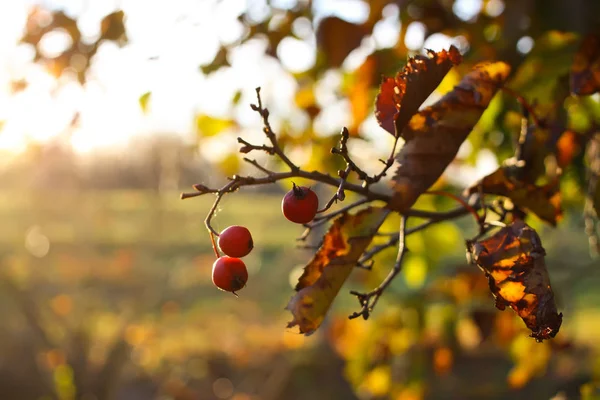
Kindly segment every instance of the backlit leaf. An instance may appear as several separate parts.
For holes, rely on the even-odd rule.
[[[402,135],[403,129],[417,111],[420,106],[440,83],[451,68],[462,61],[462,57],[456,47],[452,46],[448,51],[444,50],[438,52],[428,51],[426,55],[418,55],[409,59],[404,68],[393,78],[384,78],[381,84],[379,93],[376,99],[375,112],[377,120],[382,127],[393,135],[397,133]]]
[[[222,131],[230,128],[235,125],[233,121],[226,119],[215,118],[204,114],[200,114],[195,117],[195,121],[198,134],[203,137],[210,137],[214,136],[218,134]]]
[[[322,19],[318,26],[316,36],[318,49],[325,55],[327,66],[335,68],[341,66],[344,61],[351,51],[359,47],[364,37],[368,34],[368,30],[366,26],[355,24],[334,16],[330,16]]]
[[[545,251],[542,245],[541,240],[535,231],[521,220],[517,220],[510,225],[500,230],[489,238],[480,241],[467,243],[471,258],[485,273],[488,278],[490,289],[496,300],[496,307],[503,311],[508,305],[522,318],[526,325],[532,332],[531,336],[538,341],[555,337],[558,332],[562,322],[562,313],[558,314],[553,292],[551,288],[549,276],[545,264]]]
[[[475,193],[481,191],[486,194],[490,194],[508,197],[518,206],[529,210],[548,223],[555,225],[562,217],[561,198],[558,186],[558,182],[553,182],[543,186],[538,186],[518,179],[512,171],[517,167],[505,166],[501,167],[491,174],[485,177],[479,182],[468,190],[468,193]]]
[[[460,146],[467,137],[483,113],[498,89],[507,79],[510,69],[508,64],[501,62],[479,63],[461,81],[456,87],[437,102],[414,115],[400,135],[407,141],[396,156],[396,160],[399,165],[393,178],[395,193],[390,203],[393,208],[400,211],[410,208],[421,194],[433,185],[456,155]]]
[[[596,34],[590,34],[584,38],[579,50],[575,55],[571,69],[570,79],[571,93],[578,95],[590,95],[600,90],[600,35]]]
[[[124,12],[120,10],[107,15],[102,19],[101,24],[101,36],[103,39],[115,41],[120,40],[125,38],[126,33],[124,23]]]
[[[360,256],[371,242],[374,235],[390,211],[382,208],[367,208],[355,214],[344,214],[336,219],[323,239],[323,243],[311,261],[305,266],[304,271],[295,288],[297,292],[291,299],[286,308],[292,312],[294,318],[287,326],[292,327],[298,325],[301,333],[311,334],[320,326],[335,297],[345,281],[355,267]]]
[[[142,111],[142,112],[147,113],[148,109],[148,104],[151,97],[152,91],[151,93],[150,91],[143,94],[139,97],[139,104]]]

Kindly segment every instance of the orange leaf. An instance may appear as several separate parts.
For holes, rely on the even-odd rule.
[[[570,80],[571,92],[576,95],[590,95],[600,91],[600,34],[589,34],[584,39],[579,50],[575,55],[571,69]]]
[[[581,151],[581,147],[577,133],[571,130],[565,130],[558,139],[556,145],[556,156],[558,164],[561,168],[568,166],[573,160]]]
[[[387,209],[370,207],[360,211],[356,215],[344,214],[336,219],[325,236],[322,245],[313,258],[305,267],[296,287],[297,292],[285,308],[292,312],[293,318],[288,327],[298,325],[301,333],[311,334],[319,327],[342,285],[355,267],[358,260],[389,213]]]
[[[428,50],[426,55],[418,55],[409,59],[404,68],[393,78],[384,78],[380,87],[380,91],[376,99],[375,112],[378,123],[386,130],[393,135],[402,134],[403,129],[420,106],[440,83],[451,68],[462,61],[462,57],[457,48],[452,45],[448,51],[444,50],[438,53]]]
[[[401,212],[411,207],[420,195],[433,185],[456,155],[460,146],[476,124],[498,89],[508,77],[510,66],[502,62],[478,63],[461,81],[453,90],[441,98],[438,102],[414,115],[401,134],[407,141],[395,158],[399,165],[393,178],[395,193],[390,203],[392,208]]]
[[[548,273],[545,264],[545,251],[542,245],[541,240],[535,231],[521,220],[517,220],[510,225],[500,230],[492,236],[478,242],[467,242],[468,250],[472,259],[485,273],[488,278],[490,289],[496,300],[496,307],[502,311],[508,305],[522,318],[526,325],[532,332],[531,336],[540,342],[546,339],[553,338],[558,332],[562,322],[562,313],[558,314]]]

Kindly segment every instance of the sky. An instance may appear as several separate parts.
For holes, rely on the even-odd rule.
[[[77,153],[85,153],[125,147],[132,137],[162,133],[173,133],[192,140],[194,133],[194,116],[199,113],[235,118],[241,126],[243,136],[251,141],[262,137],[260,121],[247,105],[255,100],[254,88],[261,85],[264,100],[272,112],[275,128],[282,117],[300,125],[304,122],[292,105],[297,83],[289,73],[309,69],[315,61],[315,41],[311,26],[299,26],[298,30],[305,33],[305,40],[287,39],[277,50],[283,65],[263,55],[266,44],[258,40],[250,41],[229,53],[231,66],[205,77],[198,66],[210,63],[221,45],[233,43],[243,35],[243,28],[236,18],[245,11],[258,20],[265,17],[266,3],[258,0],[56,0],[0,1],[0,150],[21,152],[32,142],[43,143],[62,136]],[[129,42],[121,48],[106,41],[95,55],[84,86],[65,76],[58,81],[33,61],[33,49],[18,42],[23,32],[29,8],[36,4],[63,10],[68,15],[77,17],[78,27],[86,39],[95,40],[99,34],[99,23],[104,16],[118,9],[123,9]],[[395,45],[400,27],[397,6],[389,6],[384,12],[385,18],[375,26],[373,35],[348,57],[344,65],[346,69],[356,68],[373,49]],[[361,0],[314,0],[313,5],[317,19],[333,14],[353,22],[363,22],[368,16],[369,6]],[[347,99],[331,103],[317,123],[317,130],[324,132],[335,131],[349,122],[349,104]],[[439,33],[424,40],[424,28],[415,22],[408,29],[406,45],[415,50],[425,47],[437,50],[449,47],[452,39]],[[235,146],[235,135],[220,135],[218,140],[206,143],[203,150],[208,158],[217,157]],[[320,96],[327,101],[341,83],[340,73],[331,73],[321,83]],[[467,19],[481,10],[481,0],[459,0],[456,14]],[[64,36],[52,35],[43,39],[42,49],[49,54],[59,52],[65,45]],[[372,116],[362,125],[366,137],[386,137]],[[25,79],[29,86],[15,95],[10,90],[11,81]],[[138,98],[146,92],[152,93],[147,113],[142,112]],[[293,7],[295,0],[272,0],[274,7]],[[231,109],[231,99],[239,89],[243,93],[238,106]],[[75,127],[70,124],[77,110],[81,114]]]

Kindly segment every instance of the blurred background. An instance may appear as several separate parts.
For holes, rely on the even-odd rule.
[[[351,131],[350,150],[367,171],[378,170],[377,158],[386,158],[392,138],[379,127],[373,116],[373,103],[382,74],[391,76],[403,66],[408,56],[455,45],[465,56],[465,64],[451,71],[427,104],[452,88],[473,63],[483,60],[505,60],[514,68],[508,86],[533,102],[542,117],[564,109],[568,128],[578,136],[600,123],[600,95],[556,100],[583,35],[600,25],[600,2],[592,0],[374,0],[272,0],[18,0],[0,2],[0,311],[0,399],[83,399],[87,400],[190,399],[270,400],[281,399],[598,399],[600,372],[600,262],[589,249],[583,218],[586,161],[582,149],[574,146],[561,186],[566,216],[555,229],[532,217],[529,223],[539,231],[548,252],[547,262],[564,323],[556,339],[539,344],[528,337],[523,322],[510,311],[496,311],[484,274],[464,260],[464,239],[477,233],[470,218],[434,226],[409,238],[410,253],[401,273],[368,321],[346,319],[359,305],[347,290],[374,288],[393,264],[395,249],[382,253],[372,271],[356,271],[339,295],[319,332],[307,338],[285,328],[292,315],[284,310],[302,268],[315,250],[296,248],[301,228],[288,223],[278,209],[290,182],[243,190],[225,198],[213,223],[218,230],[236,223],[250,228],[257,246],[247,258],[250,280],[238,298],[214,288],[211,281],[212,251],[203,221],[213,200],[210,196],[181,201],[178,194],[196,183],[219,187],[233,173],[254,173],[243,165],[236,140],[238,135],[255,144],[264,142],[260,117],[250,109],[258,85],[283,148],[303,168],[335,171],[341,164],[328,155],[343,125]],[[494,170],[513,152],[521,121],[519,104],[507,94],[498,94],[437,186],[450,191],[461,190]],[[449,200],[426,197],[415,206],[424,209],[446,209],[455,205]],[[278,161],[257,154],[263,165],[278,170]],[[332,194],[330,188],[315,186],[324,199]],[[389,220],[390,231],[399,221]]]

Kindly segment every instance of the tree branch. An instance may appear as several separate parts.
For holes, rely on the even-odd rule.
[[[398,235],[398,252],[395,263],[393,268],[377,288],[367,293],[361,293],[354,291],[349,292],[357,297],[361,306],[361,310],[350,315],[349,318],[352,319],[362,316],[365,320],[369,318],[370,314],[374,308],[385,289],[390,285],[393,280],[401,270],[402,266],[402,262],[407,250],[405,242],[406,234],[406,216],[402,216],[400,223],[400,227]]]

